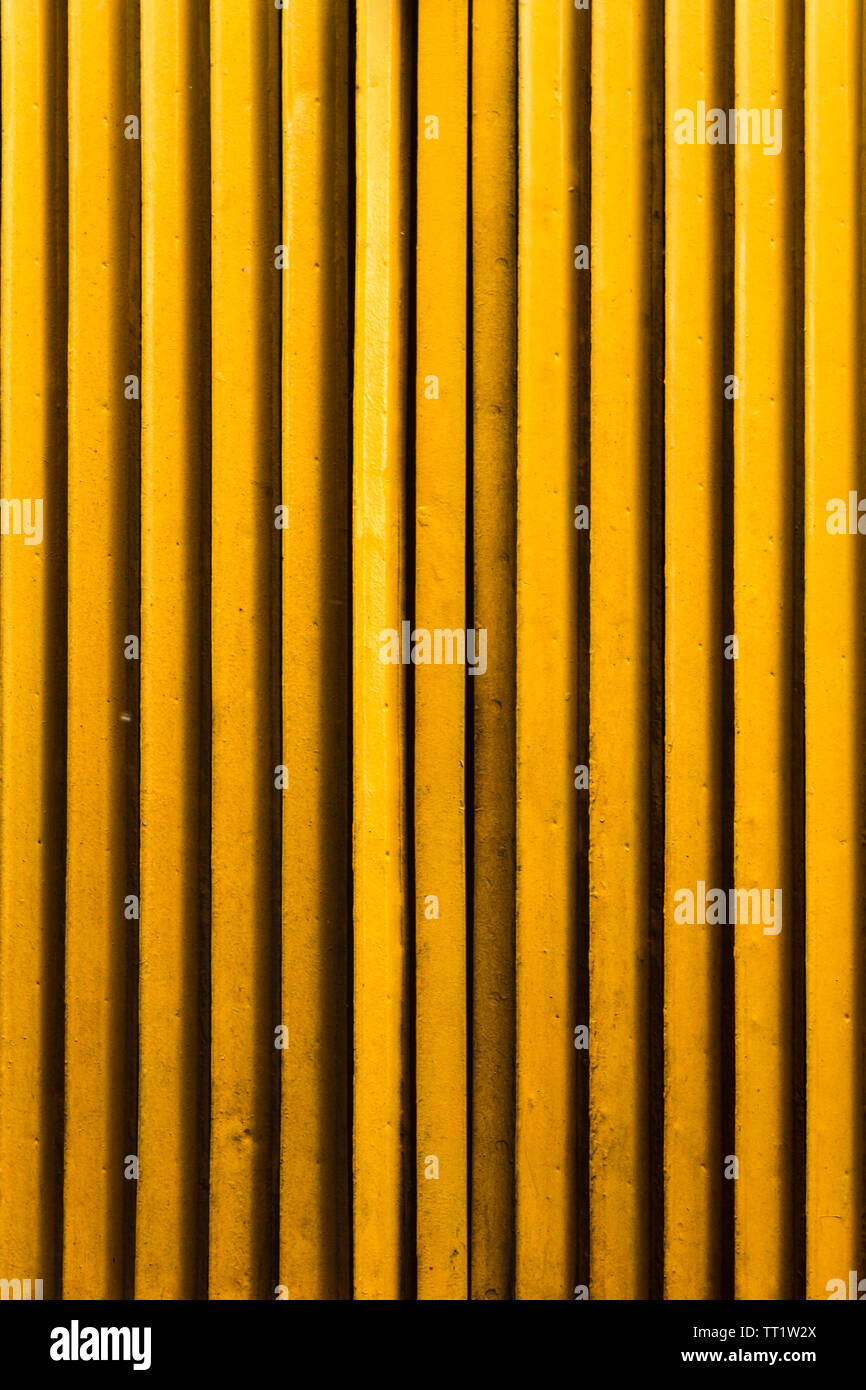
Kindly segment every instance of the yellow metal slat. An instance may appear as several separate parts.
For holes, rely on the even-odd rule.
[[[141,895],[139,1002],[139,1173],[136,1216],[136,1297],[173,1299],[194,1297],[198,1182],[199,1044],[200,793],[199,789],[201,656],[203,626],[201,573],[202,479],[206,397],[200,385],[208,367],[205,350],[209,189],[201,149],[207,138],[208,73],[207,6],[200,0],[141,0],[142,140],[141,829]]]
[[[74,0],[69,5],[68,705],[66,925],[66,1066],[63,1240],[63,1293],[66,1298],[118,1298],[124,1287],[123,1240],[126,1047],[128,1043],[126,981],[130,924],[123,913],[130,887],[126,827],[136,815],[126,768],[133,760],[137,732],[131,715],[137,671],[124,657],[125,635],[136,632],[137,616],[130,608],[127,537],[132,496],[130,485],[139,417],[129,377],[140,372],[131,324],[137,314],[138,143],[125,138],[125,116],[138,113],[138,95],[130,77],[137,51],[137,17],[122,0],[109,0],[98,6]]]
[[[477,1299],[510,1297],[513,1282],[514,1110],[512,1064],[515,1036],[514,924],[515,626],[516,271],[517,257],[515,210],[517,38],[516,11],[496,0],[475,0],[472,11],[472,228],[474,616],[475,626],[485,628],[490,659],[484,678],[474,678],[474,889],[472,1020],[472,1128],[471,1295]]]
[[[783,111],[783,153],[767,154],[763,143],[738,141],[735,151],[736,210],[735,373],[739,393],[734,402],[734,623],[739,655],[734,658],[735,744],[734,888],[782,891],[782,927],[739,923],[733,927],[735,956],[736,1065],[735,1182],[735,1291],[738,1298],[792,1297],[791,1149],[792,1125],[790,949],[793,919],[791,868],[791,697],[793,368],[793,318],[788,290],[792,266],[791,183],[787,152],[792,143],[791,16],[786,0],[752,1],[737,7],[735,50],[735,107]]]
[[[360,1299],[394,1299],[401,1292],[402,1189],[404,1101],[404,961],[406,926],[405,727],[405,671],[381,659],[384,631],[399,632],[406,610],[404,559],[406,334],[408,325],[408,192],[406,176],[409,129],[404,74],[405,18],[399,0],[359,0],[357,15],[357,193],[353,509],[354,978],[354,1089],[353,1112],[354,1296]]]
[[[272,836],[278,742],[273,725],[272,636],[279,540],[275,527],[279,417],[278,339],[280,282],[274,251],[280,243],[279,178],[279,13],[252,0],[211,0],[212,361],[212,534],[211,661],[212,679],[211,836],[211,1017],[210,1290],[211,1298],[273,1298],[269,1257],[272,1082],[275,1052],[273,920],[274,872],[268,847]]]
[[[596,6],[592,11],[592,289],[590,679],[590,1192],[591,1296],[598,1299],[648,1297],[648,1030],[649,582],[649,440],[650,360],[645,336],[648,322],[650,163],[647,130],[651,91],[649,57],[654,11],[648,0],[628,6]]]
[[[863,542],[849,524],[849,494],[862,495],[862,344],[856,287],[862,277],[860,212],[861,158],[857,132],[862,113],[862,9],[851,0],[842,0],[836,6],[806,9],[806,369],[805,566],[807,1131],[806,1146],[806,1298],[825,1299],[835,1291],[829,1281],[841,1279],[847,1296],[851,1269],[862,1279],[864,1026],[862,930],[864,887],[861,843],[864,811],[862,751],[864,745]]]
[[[325,0],[303,0],[283,11],[284,231],[287,259],[283,277],[283,503],[288,509],[288,528],[283,531],[283,739],[289,786],[283,793],[282,1022],[288,1031],[288,1046],[281,1051],[280,1281],[291,1299],[334,1299],[348,1294],[347,1073],[348,747],[347,661],[349,610],[348,284],[348,9]]]
[[[44,1298],[57,1297],[55,1236],[58,1202],[57,1139],[60,1125],[57,1031],[58,904],[62,893],[62,823],[56,811],[62,800],[63,715],[62,618],[65,513],[63,508],[65,255],[64,137],[65,30],[50,0],[13,0],[2,7],[2,204],[0,312],[0,493],[11,506],[9,530],[0,541],[0,1023],[0,1268],[6,1278],[42,1279]]]
[[[576,505],[575,400],[575,166],[576,118],[572,64],[580,15],[552,0],[522,0],[519,10],[519,255],[517,547],[517,751],[516,774],[517,911],[516,932],[517,1010],[516,1103],[516,1294],[519,1299],[573,1298],[576,1218],[576,1144],[574,1012],[577,811],[573,772],[576,763],[577,541],[572,508]]]
[[[721,1064],[721,939],[719,926],[676,922],[677,891],[724,885],[720,851],[722,643],[721,439],[724,415],[723,259],[724,255],[723,153],[717,146],[676,144],[673,137],[678,110],[724,105],[723,35],[716,7],[707,0],[668,0],[666,15],[666,463],[666,776],[664,989],[665,993],[664,1244],[665,1296],[676,1299],[720,1296],[721,1152],[720,1099]]]
[[[419,1300],[467,1298],[466,904],[465,899],[465,714],[467,667],[445,663],[416,665],[414,695],[415,775],[414,795],[415,833],[417,1283]],[[417,632],[462,631],[466,624],[465,547],[466,507],[466,287],[468,5],[462,0],[420,0],[418,23],[418,167],[416,441],[416,554],[415,623]]]

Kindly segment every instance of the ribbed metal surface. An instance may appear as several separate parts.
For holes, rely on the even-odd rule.
[[[864,628],[866,577],[858,504],[864,478],[863,15],[856,0],[635,0],[629,5],[536,0],[2,0],[0,300],[0,1280],[42,1280],[45,1298],[270,1299],[828,1298],[864,1263]]]

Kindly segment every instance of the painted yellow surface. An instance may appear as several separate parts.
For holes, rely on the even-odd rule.
[[[276,690],[271,622],[279,549],[274,510],[279,503],[279,329],[280,281],[274,254],[280,242],[279,179],[279,13],[252,0],[211,0],[211,331],[212,335],[211,638],[212,722],[211,769],[211,1077],[209,1294],[211,1298],[274,1298],[268,1247],[271,1222],[272,1104],[276,1063],[275,874],[268,848],[277,822],[275,774],[279,741],[275,725]]]
[[[577,220],[574,196],[576,126],[571,71],[577,13],[553,0],[519,6],[519,172],[517,545],[516,904],[517,1045],[516,1058],[516,1296],[522,1299],[571,1299],[575,1282],[576,1154],[574,1007],[576,868],[576,794],[572,770],[576,762],[576,611],[577,533],[572,522],[576,497],[574,329],[574,254]]]
[[[515,1040],[514,922],[515,606],[516,291],[517,243],[513,192],[516,174],[516,10],[495,0],[477,0],[472,9],[472,172],[472,340],[474,624],[486,630],[489,658],[485,677],[473,678],[474,724],[474,893],[472,973],[471,1296],[477,1299],[508,1298],[513,1282],[514,1093],[511,1063]]]
[[[790,7],[780,0],[738,6],[735,47],[736,107],[782,108],[788,142],[778,156],[767,155],[760,143],[737,143],[735,150],[735,373],[739,393],[734,403],[734,628],[739,653],[734,660],[735,739],[734,885],[737,890],[782,890],[783,925],[778,934],[766,934],[764,925],[740,923],[733,928],[735,959],[735,1159],[735,1292],[738,1299],[793,1297],[791,950],[794,911],[791,868],[792,799],[793,433],[794,320],[789,286],[793,268],[792,184],[789,161],[793,158],[790,64]]]
[[[139,409],[127,377],[141,374],[132,322],[137,303],[138,223],[129,219],[140,178],[138,143],[124,138],[124,119],[138,105],[137,32],[132,12],[122,0],[109,0],[98,6],[74,0],[68,8],[69,299],[68,304],[68,530],[65,1021],[65,1117],[63,1211],[63,1295],[69,1298],[118,1298],[125,1288],[123,1217],[126,1202],[125,1141],[131,1138],[127,1061],[131,1000],[127,997],[130,939],[135,927],[123,915],[133,870],[126,804],[135,784],[127,771],[135,762],[138,665],[124,658],[125,637],[136,632],[135,579],[126,562],[128,525],[138,506],[134,491]]]
[[[354,873],[353,1288],[357,1299],[392,1299],[399,1296],[407,1273],[402,1257],[406,1027],[405,949],[407,904],[405,754],[405,669],[380,661],[382,631],[399,630],[408,610],[405,569],[405,467],[409,244],[407,158],[410,137],[408,92],[403,69],[404,14],[398,0],[360,0],[357,12],[355,386],[353,488],[353,857]]]
[[[468,687],[481,677],[468,675],[468,665],[418,663],[414,672],[414,811],[415,847],[417,1275],[418,1299],[466,1299],[468,1289],[465,824],[465,709]],[[415,629],[454,631],[466,628],[466,328],[467,96],[469,17],[467,0],[420,0],[418,21],[416,458],[415,465]]]
[[[695,892],[698,879],[712,888],[724,884],[721,858],[723,633],[722,520],[723,486],[721,439],[730,407],[725,400],[724,276],[720,273],[725,247],[724,180],[730,157],[716,146],[679,145],[670,138],[678,109],[725,106],[724,28],[711,0],[670,0],[666,10],[666,281],[665,626],[666,642],[664,1022],[664,1290],[669,1299],[702,1299],[719,1297],[721,1229],[721,935],[718,926],[676,923],[674,909],[679,888]]]
[[[821,1300],[862,1263],[864,1130],[864,582],[858,502],[863,482],[863,8],[852,0],[800,8],[779,0],[643,0],[582,10],[564,0],[291,0],[3,0],[0,25],[0,1281],[41,1279],[43,1297],[102,1299],[574,1299],[718,1299],[807,1297]],[[387,662],[386,636],[403,625],[486,632],[486,669]],[[677,892],[726,887],[781,893],[781,921],[676,922]],[[731,108],[782,113],[781,149],[767,154],[771,133],[679,143],[679,116]],[[589,708],[589,794],[578,775]],[[589,1024],[588,1073],[574,1031]]]
[[[198,1180],[199,1050],[202,1022],[199,1011],[200,779],[202,644],[207,615],[202,607],[202,497],[207,397],[201,386],[207,371],[205,320],[209,189],[201,152],[207,140],[207,13],[193,0],[144,0],[141,12],[142,116],[141,767],[138,1157],[135,1258],[135,1297],[174,1299],[195,1297]]]
[[[288,1031],[288,1046],[281,1050],[280,1221],[280,1282],[293,1300],[347,1297],[349,1289],[349,1216],[346,1049],[337,1044],[346,1017],[349,875],[344,871],[349,847],[348,691],[344,680],[351,614],[348,575],[350,529],[348,225],[348,12],[324,0],[303,0],[283,11],[283,242],[288,252],[283,277],[283,367],[282,502],[289,510],[283,532],[283,760],[290,780],[282,798],[282,1022]]]
[[[858,534],[830,534],[828,502],[842,499],[847,514],[850,492],[862,495],[863,383],[862,331],[856,288],[863,275],[861,212],[862,159],[856,134],[862,115],[862,10],[849,0],[828,9],[806,11],[805,512],[806,849],[806,1297],[826,1299],[830,1282],[862,1269],[863,1185],[864,1027],[862,923],[864,890],[862,866],[864,706],[864,608],[862,540]]]
[[[646,331],[650,269],[650,151],[646,131],[651,90],[649,60],[653,14],[649,3],[592,9],[593,120],[592,127],[592,322],[590,564],[590,960],[590,1291],[592,1298],[645,1298],[648,1294],[648,1028],[649,600],[649,410],[651,360]]]
[[[29,533],[4,534],[0,540],[0,1035],[0,1271],[7,1278],[42,1278],[44,1297],[57,1297],[55,1229],[59,1210],[58,1142],[62,1115],[57,1070],[63,1044],[58,1035],[58,947],[62,938],[62,828],[56,812],[63,799],[63,654],[65,366],[62,330],[65,283],[65,165],[58,134],[64,111],[65,62],[58,44],[58,15],[49,0],[16,0],[2,7],[2,228],[0,234],[0,489],[5,499],[29,499]]]

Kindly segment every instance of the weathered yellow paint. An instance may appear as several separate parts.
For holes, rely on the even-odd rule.
[[[522,0],[519,9],[519,242],[517,549],[516,902],[517,1045],[516,1066],[516,1296],[522,1299],[571,1299],[576,1269],[576,1146],[574,1018],[577,793],[572,780],[576,754],[576,585],[578,536],[572,523],[576,496],[574,331],[575,327],[573,250],[578,222],[574,196],[576,131],[571,64],[579,15],[556,0]]]
[[[280,1232],[280,1281],[292,1300],[347,1297],[349,1286],[347,1147],[347,1053],[339,1041],[346,1016],[348,980],[348,703],[345,676],[349,637],[349,516],[348,205],[348,12],[326,0],[302,0],[283,11],[283,237],[288,259],[283,274],[283,503],[288,509],[288,528],[283,530],[283,761],[288,771],[288,789],[282,793],[282,1022],[288,1031],[288,1047],[281,1051]]]
[[[472,980],[472,1116],[471,1297],[507,1299],[513,1287],[514,1099],[511,1061],[515,1040],[514,924],[515,602],[516,295],[517,251],[515,214],[517,38],[516,10],[495,0],[475,0],[472,10],[472,340],[474,623],[487,631],[489,659],[485,677],[473,679],[474,723],[474,902]]]
[[[722,647],[722,436],[726,404],[720,385],[725,374],[724,305],[725,152],[715,146],[679,145],[672,140],[675,112],[704,100],[707,107],[724,106],[724,32],[711,0],[668,0],[666,15],[666,452],[665,465],[666,605],[664,1033],[665,1045],[664,1175],[664,1296],[676,1299],[718,1298],[721,1272],[721,928],[674,921],[676,890],[724,884],[720,850],[723,656]]]
[[[468,1297],[466,1039],[465,710],[469,665],[419,664],[414,669],[414,806],[415,852],[417,1270],[418,1299],[459,1299]],[[458,632],[466,627],[465,543],[466,539],[466,310],[468,6],[465,0],[420,0],[418,18],[416,471],[416,572],[414,618],[416,630]]]
[[[211,1298],[273,1298],[269,1250],[273,1077],[277,1059],[275,1044],[274,873],[268,848],[274,834],[277,754],[272,646],[280,537],[276,529],[279,399],[278,333],[280,289],[274,251],[280,243],[279,182],[279,14],[251,0],[211,0],[212,419],[211,554],[211,663],[212,685],[211,814],[211,1117],[209,1294]]]
[[[65,62],[56,7],[46,0],[13,0],[2,7],[2,229],[0,233],[0,490],[4,499],[30,500],[30,534],[4,534],[0,540],[0,1019],[0,1273],[7,1278],[42,1278],[44,1297],[57,1297],[55,1234],[60,1180],[57,1158],[61,1118],[57,1002],[57,952],[62,926],[57,908],[62,899],[62,828],[56,812],[62,801],[63,717],[64,424],[65,172],[63,145],[58,137],[65,107]]]
[[[648,0],[626,6],[592,8],[592,336],[590,562],[590,1245],[592,1298],[624,1299],[648,1297],[648,1031],[649,595],[649,413],[651,360],[646,332],[650,283],[650,152],[647,120],[651,95],[649,57],[654,11]]]
[[[792,718],[793,506],[792,502],[794,322],[789,286],[793,263],[792,188],[788,163],[792,149],[790,7],[781,0],[737,6],[735,50],[736,107],[779,108],[784,111],[783,153],[772,157],[757,143],[737,143],[735,150],[736,230],[734,371],[740,392],[734,403],[734,626],[739,652],[734,665],[735,732],[734,888],[782,890],[783,926],[778,934],[765,934],[762,924],[733,926],[735,958],[736,1155],[740,1175],[735,1180],[735,1292],[738,1299],[793,1297],[792,1195],[791,944],[794,905],[791,892]]]
[[[69,76],[68,577],[65,1117],[63,1209],[63,1295],[68,1298],[118,1298],[125,1288],[123,1225],[125,1140],[129,1138],[126,1054],[129,1024],[126,974],[131,926],[123,915],[133,867],[127,837],[132,780],[126,770],[135,762],[137,667],[124,658],[124,638],[137,630],[134,571],[130,574],[129,526],[137,505],[133,489],[140,407],[124,393],[126,377],[141,374],[134,326],[137,312],[139,144],[124,138],[124,116],[137,110],[137,18],[123,0],[108,0],[100,6],[73,0],[68,9]]]
[[[540,1299],[669,1297],[789,1298],[822,1299],[862,1263],[864,1131],[864,577],[857,504],[863,483],[863,7],[652,0],[580,10],[566,0],[291,0],[3,0],[0,30],[0,1295],[19,1279],[72,1299]],[[409,619],[419,629],[485,629],[487,670],[386,663],[383,637]],[[722,887],[782,891],[782,922],[677,923],[677,890]],[[674,139],[679,111],[781,110],[783,147]],[[16,529],[16,506],[42,498],[42,537],[32,547]],[[574,1030],[590,1023],[588,1105]],[[575,784],[589,710],[590,794]],[[833,498],[847,523],[853,493],[854,535],[826,528]]]
[[[202,151],[207,142],[208,82],[207,6],[196,0],[143,0],[141,8],[142,138],[141,774],[138,1157],[135,1259],[135,1297],[176,1299],[195,1297],[198,1177],[199,1051],[202,1020],[199,1016],[200,777],[203,612],[200,579],[202,560],[202,495],[208,397],[201,387],[207,371],[205,319],[209,189]]]
[[[806,1298],[826,1299],[830,1279],[848,1280],[849,1270],[862,1270],[864,1005],[862,987],[864,667],[863,541],[859,535],[829,533],[827,503],[863,492],[863,395],[862,302],[855,288],[863,276],[861,212],[862,163],[857,133],[862,116],[862,11],[852,0],[806,13],[805,526],[806,902],[807,1112],[806,1123]]]
[[[404,961],[407,911],[405,797],[405,670],[380,661],[381,632],[399,628],[406,615],[404,486],[408,238],[408,94],[405,87],[405,18],[399,0],[359,0],[357,12],[356,253],[353,509],[354,1050],[353,1120],[354,1296],[362,1300],[399,1298],[403,1279],[402,1240],[405,1019]]]

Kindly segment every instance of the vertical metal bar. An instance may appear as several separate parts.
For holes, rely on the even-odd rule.
[[[512,1062],[515,1043],[514,910],[515,683],[516,347],[517,250],[515,197],[517,152],[517,26],[515,9],[493,0],[473,0],[471,61],[472,119],[472,306],[474,623],[486,630],[489,656],[485,678],[474,680],[474,873],[472,1033],[471,1297],[508,1299],[514,1285],[514,1092]]]
[[[649,56],[654,10],[649,0],[627,6],[596,6],[592,11],[592,303],[590,681],[590,1187],[591,1293],[594,1298],[646,1298],[649,1286],[648,1038],[649,768],[649,442],[650,356],[648,348],[650,229],[650,157],[647,116],[651,91]]]
[[[862,1275],[863,1165],[863,1054],[864,1014],[862,932],[864,888],[861,842],[864,813],[862,751],[864,744],[864,567],[858,501],[863,492],[862,406],[863,402],[862,289],[863,262],[861,157],[857,134],[862,117],[862,8],[851,0],[843,0],[833,8],[806,7],[806,430],[805,547],[807,1078],[807,1299],[825,1299],[834,1291],[830,1281],[842,1280],[846,1298],[851,1269]]]
[[[142,305],[141,888],[139,1016],[139,1171],[136,1220],[136,1297],[177,1299],[195,1297],[198,1121],[200,842],[199,758],[201,743],[202,556],[202,473],[208,396],[201,388],[208,369],[202,302],[207,293],[208,202],[207,165],[200,155],[207,138],[208,65],[206,0],[141,0],[142,113]]]
[[[419,643],[430,640],[431,650],[416,649],[415,694],[415,868],[417,1168],[417,1284],[419,1299],[466,1299],[468,1290],[467,1195],[465,805],[465,701],[470,659],[479,657],[466,644],[466,666],[452,664],[466,621],[465,550],[466,528],[466,310],[468,7],[465,0],[420,0],[418,38],[416,481],[416,555],[415,620]],[[448,633],[448,646],[435,647],[436,631]]]
[[[212,539],[211,660],[212,673],[211,962],[211,1145],[210,1296],[214,1298],[273,1298],[270,1261],[271,1072],[276,1041],[272,1005],[272,903],[275,886],[270,851],[277,743],[272,725],[271,627],[277,490],[274,463],[277,453],[279,396],[277,337],[280,284],[274,261],[279,239],[279,14],[274,8],[245,0],[211,0],[212,311]]]
[[[575,395],[574,187],[576,182],[573,59],[579,15],[556,0],[522,0],[519,9],[519,245],[517,555],[517,1017],[516,1294],[521,1299],[564,1299],[573,1297],[576,1217],[576,1135],[574,1020],[577,812],[573,770],[576,763],[577,543],[573,512],[576,500]]]
[[[721,927],[684,922],[676,907],[680,890],[696,893],[698,880],[710,887],[726,887],[720,845],[723,636],[722,627],[722,434],[725,416],[723,295],[724,213],[722,184],[725,154],[719,147],[677,142],[678,112],[719,106],[726,101],[718,9],[707,0],[668,0],[666,15],[666,458],[665,462],[666,546],[666,768],[664,988],[665,1000],[664,1229],[664,1282],[666,1298],[713,1299],[720,1294],[721,1157],[720,1015]]]
[[[129,611],[127,578],[130,477],[139,413],[131,379],[140,373],[131,322],[137,313],[137,277],[130,223],[138,214],[138,146],[125,138],[125,117],[138,114],[138,97],[128,84],[129,57],[137,36],[137,7],[115,0],[96,6],[72,0],[69,6],[69,277],[68,686],[66,941],[66,1105],[63,1233],[63,1293],[66,1298],[118,1298],[123,1291],[124,1113],[127,1031],[126,974],[131,926],[123,911],[131,874],[125,828],[135,814],[125,773],[136,731],[131,715],[134,668],[124,658],[125,636],[136,631],[139,618]]]
[[[349,495],[348,157],[349,7],[326,0],[302,0],[283,11],[283,239],[287,253],[283,277],[283,504],[287,509],[283,541],[283,740],[289,787],[282,793],[282,1024],[287,1030],[287,1046],[281,1050],[280,1279],[292,1300],[345,1298],[349,1288],[347,1102],[348,789]]]
[[[407,901],[405,802],[405,671],[387,660],[386,631],[400,632],[405,611],[404,536],[408,277],[407,103],[403,83],[405,17],[399,0],[359,0],[357,38],[357,201],[353,520],[354,964],[354,1294],[360,1299],[395,1299],[401,1294],[404,1043],[404,961]]]
[[[62,902],[62,828],[63,691],[62,684],[65,440],[63,415],[65,375],[65,132],[65,25],[49,0],[13,0],[2,7],[2,203],[0,313],[0,492],[7,507],[0,549],[0,1031],[0,1265],[5,1277],[42,1279],[45,1298],[56,1297],[57,1148],[60,1116],[57,1101],[60,1078],[54,1071],[58,969],[58,903]]]
[[[793,790],[791,773],[792,475],[793,437],[791,271],[791,188],[786,159],[750,129],[748,141],[735,132],[736,232],[735,333],[734,637],[735,745],[734,888],[782,893],[782,921],[773,925],[744,921],[744,902],[734,927],[736,1048],[735,1195],[735,1289],[737,1298],[790,1298],[792,1286],[791,1191],[791,1055],[790,924],[793,920],[790,820]],[[790,7],[785,0],[746,0],[736,10],[736,109],[782,112],[782,141],[792,139],[790,55]]]

